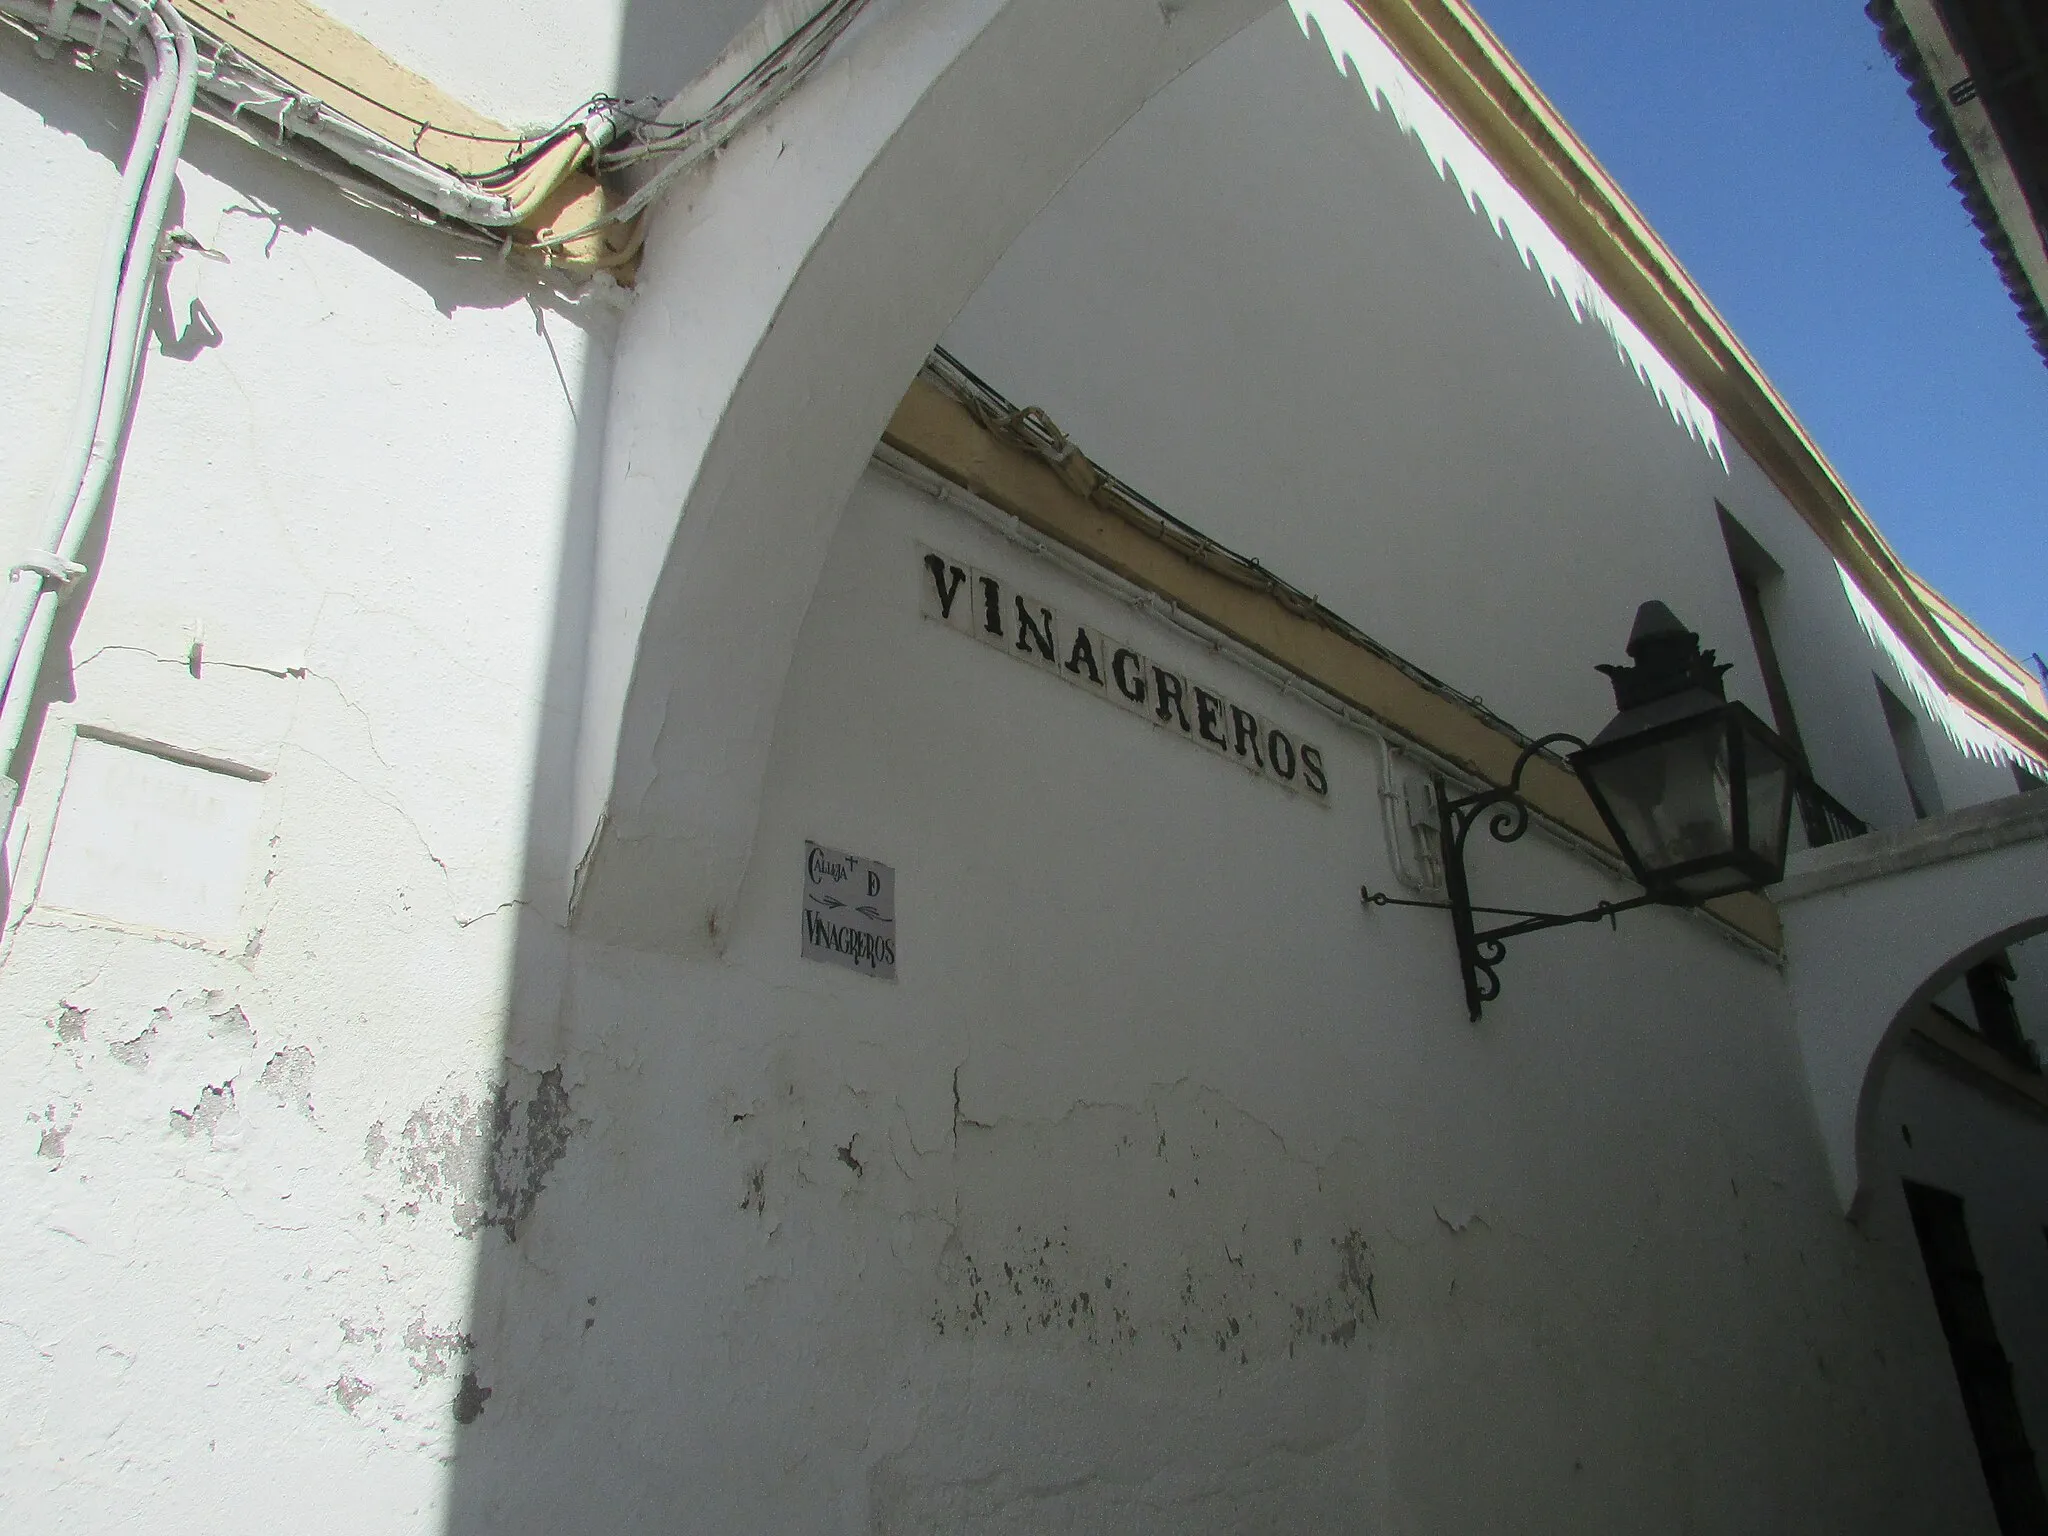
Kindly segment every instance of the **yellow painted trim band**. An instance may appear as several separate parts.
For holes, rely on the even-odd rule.
[[[1505,783],[1523,743],[1466,705],[1431,688],[1380,654],[1307,615],[1295,612],[1268,592],[1246,586],[1189,558],[1123,517],[1094,503],[1046,463],[988,431],[962,403],[922,379],[913,382],[884,433],[885,444],[1124,579],[1158,594],[1193,616],[1489,784]],[[1574,773],[1541,757],[1529,764],[1522,787],[1532,807],[1545,818],[1618,859],[1617,850]],[[1774,906],[1760,896],[1743,896],[1712,903],[1711,913],[1753,941],[1776,951],[1783,935]]]
[[[593,224],[604,215],[608,191],[588,170],[590,145],[580,130],[565,131],[550,144],[544,135],[525,136],[481,114],[389,57],[363,37],[305,0],[180,0],[193,23],[205,32],[366,129],[488,192],[505,197],[514,221],[501,232],[518,248]],[[573,271],[628,268],[638,254],[638,229],[611,227],[551,248],[544,255],[550,266]]]
[[[195,22],[246,56],[375,133],[458,175],[475,176],[502,168],[517,146],[514,131],[451,97],[427,79],[402,66],[356,32],[304,0],[181,0],[181,9]]]

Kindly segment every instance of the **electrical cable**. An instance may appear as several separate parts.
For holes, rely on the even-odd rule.
[[[331,181],[370,206],[508,251],[521,250],[568,269],[603,270],[634,260],[642,237],[603,238],[605,231],[633,223],[682,174],[722,148],[751,121],[789,94],[870,1],[824,0],[695,116],[671,121],[649,104],[600,93],[544,131],[520,136],[483,135],[449,128],[389,104],[243,25],[206,0],[187,0],[195,12],[220,30],[196,34],[202,60],[203,115]],[[101,58],[106,26],[134,27],[148,0],[0,0],[0,16],[51,42],[75,42]],[[666,162],[628,195],[570,230],[532,229],[569,178],[585,168],[598,178],[653,160]],[[413,129],[409,147],[356,120],[225,40],[229,31],[276,59]],[[499,166],[464,173],[419,152],[428,135],[515,148]],[[275,138],[246,131],[245,117],[262,121]],[[397,196],[379,192],[353,178],[364,177]]]
[[[1456,702],[1522,746],[1532,739],[1483,703],[1413,664],[1320,603],[1319,599],[1271,572],[1258,560],[1231,549],[1178,518],[1134,488],[1091,462],[1041,408],[1017,406],[940,346],[931,352],[921,375],[964,406],[985,429],[1046,463],[1076,495],[1144,532],[1202,569],[1247,589],[1264,593],[1290,612],[1323,627],[1376,656],[1437,695]]]
[[[86,473],[101,404],[123,265],[127,258],[130,231],[170,110],[176,73],[160,67],[151,74],[122,174],[95,284],[93,307],[88,317],[84,364],[62,464],[53,481],[44,523],[52,530],[47,543],[54,545]],[[17,625],[0,620],[0,633],[15,633]],[[10,578],[11,586],[21,587],[25,579],[18,575]]]
[[[667,138],[682,138],[700,130],[704,124],[726,111],[749,92],[759,92],[764,81],[786,65],[800,50],[815,56],[820,41],[828,43],[841,32],[867,0],[832,0],[799,24],[787,37],[738,79],[699,116],[678,122],[636,117],[625,103],[621,112],[641,130],[668,130]],[[620,163],[659,151],[662,139],[643,139],[643,147],[614,157]]]
[[[698,117],[684,122],[658,140],[635,140],[624,148],[594,155],[599,170],[618,169],[647,158],[666,156],[666,162],[648,180],[617,205],[583,226],[534,241],[532,247],[545,252],[638,217],[680,176],[728,143],[745,125],[788,95],[868,4],[870,0],[829,0],[765,55]]]
[[[195,10],[418,131],[412,152],[395,145],[211,36],[200,42],[171,0],[84,0],[84,4],[0,0],[0,13],[39,40],[38,47],[75,42],[116,69],[132,53],[140,63],[142,99],[88,316],[85,366],[65,452],[47,504],[45,545],[15,563],[0,594],[0,657],[6,680],[0,703],[0,775],[18,754],[60,601],[84,571],[75,560],[97,515],[123,444],[140,373],[146,323],[158,265],[169,257],[162,226],[200,85],[227,107],[206,114],[232,127],[245,112],[275,125],[278,151],[293,137],[307,137],[351,168],[397,191],[393,200],[316,162],[312,168],[373,207],[479,233],[516,227],[536,213],[570,174],[587,161],[600,172],[660,156],[670,159],[643,187],[585,227],[529,243],[549,255],[610,225],[633,225],[622,247],[601,251],[584,264],[601,269],[633,260],[644,237],[638,216],[682,170],[713,152],[807,73],[868,0],[829,0],[777,43],[697,117],[673,123],[613,96],[597,95],[545,133],[503,139],[445,128],[385,104],[194,0]],[[416,153],[418,140],[428,134],[520,146],[501,167],[481,175],[461,175]],[[0,778],[0,812],[11,813],[19,784]],[[606,151],[624,134],[646,136],[628,153],[607,157]]]
[[[100,14],[127,18],[148,31],[155,55],[152,88],[168,77],[169,90],[147,92],[123,178],[123,191],[139,183],[139,196],[124,196],[118,204],[100,277],[112,279],[111,303],[103,283],[92,316],[111,315],[110,324],[89,337],[85,388],[81,392],[78,422],[92,412],[82,464],[74,446],[50,497],[49,541],[11,571],[4,604],[0,606],[0,654],[7,661],[4,703],[0,703],[0,774],[11,768],[21,743],[60,599],[79,572],[76,560],[98,511],[123,442],[134,397],[156,273],[166,254],[164,223],[198,83],[198,52],[193,34],[170,0],[133,0],[132,5],[108,4]],[[4,782],[5,809],[10,812],[19,784],[9,775]]]
[[[223,28],[234,31],[246,39],[350,95],[414,127],[422,135],[428,134],[475,143],[523,145],[552,138],[589,108],[615,98],[595,96],[551,128],[536,134],[509,136],[483,135],[446,127],[401,110],[257,33],[203,0],[188,0],[188,8]]]
[[[0,775],[10,768],[21,744],[59,602],[84,571],[75,560],[97,515],[123,444],[136,391],[155,274],[169,255],[162,228],[185,137],[201,84],[227,107],[206,114],[230,125],[247,112],[275,125],[280,151],[290,137],[306,137],[399,195],[392,201],[318,163],[313,168],[373,207],[480,232],[514,227],[533,215],[581,163],[612,170],[658,156],[669,161],[621,204],[585,226],[530,243],[549,255],[610,225],[633,225],[623,247],[600,252],[585,264],[602,269],[634,259],[644,234],[637,216],[684,170],[718,148],[796,85],[865,6],[868,0],[826,0],[695,117],[673,123],[613,96],[597,95],[545,133],[515,139],[465,134],[390,107],[193,0],[197,11],[419,131],[522,147],[495,171],[465,177],[384,139],[211,36],[201,42],[171,0],[93,0],[63,5],[0,0],[0,12],[47,45],[76,42],[116,67],[132,53],[140,63],[142,99],[88,316],[85,365],[66,449],[47,503],[45,544],[15,563],[0,594],[0,657],[6,680],[0,703]],[[10,812],[19,787],[11,777],[0,779],[0,811]],[[621,135],[643,138],[623,153],[605,154]]]

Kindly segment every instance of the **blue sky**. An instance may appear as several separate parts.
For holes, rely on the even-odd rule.
[[[1482,15],[1655,226],[1757,359],[1905,561],[2017,655],[2048,649],[2048,377],[1859,0],[1725,0],[1715,5],[1644,4],[1642,0],[1474,0]]]

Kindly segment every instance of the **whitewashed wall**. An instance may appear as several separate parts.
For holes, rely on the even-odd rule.
[[[2036,938],[2013,947],[2007,954],[2016,972],[2011,988],[2022,1029],[2038,1050],[2048,1052],[2048,939]]]
[[[520,1210],[525,1163],[486,1168],[514,978],[546,1000],[554,975],[519,945],[561,918],[528,915],[528,861],[564,859],[542,808],[561,794],[547,753],[575,712],[580,411],[602,380],[615,314],[603,298],[571,305],[337,198],[318,183],[200,125],[189,142],[174,218],[227,262],[187,259],[174,269],[93,575],[45,672],[48,703],[8,858],[11,933],[0,973],[0,1267],[7,1299],[0,1307],[0,1503],[20,1528],[97,1532],[136,1517],[231,1530],[431,1530],[463,1371],[476,1237]],[[0,317],[9,441],[0,536],[27,547],[75,386],[88,280],[135,102],[89,76],[38,61],[13,35],[0,39],[0,188],[24,218]],[[237,808],[198,826],[168,885],[136,867],[136,771]],[[81,740],[81,778],[53,850],[49,840],[79,728],[145,740],[238,767],[237,778]],[[512,1120],[546,1120],[556,1102],[534,1071],[512,1070]],[[215,897],[211,912],[176,906],[178,880],[201,868]],[[35,903],[47,851],[51,886],[90,915]],[[110,758],[128,765],[94,794],[90,771]]]
[[[1004,257],[945,337],[948,348],[1014,400],[1044,407],[1092,457],[1185,519],[1296,581],[1381,640],[1532,732],[1598,729],[1613,705],[1595,662],[1618,661],[1637,602],[1660,596],[1730,663],[1733,691],[1770,715],[1714,509],[1723,503],[1786,571],[1779,650],[1819,777],[1841,798],[1879,825],[1912,819],[1871,678],[1875,670],[1911,699],[1854,620],[1827,552],[1731,438],[1703,442],[1654,389],[1608,331],[1547,286],[1571,274],[1536,269],[1462,186],[1400,122],[1283,7],[1241,33],[1165,90],[1071,180]],[[2009,769],[1962,758],[1930,722],[1926,738],[1952,807],[2013,792]]]
[[[2038,1107],[1986,1091],[1922,1051],[1902,1052],[1886,1080],[1878,1118],[1888,1175],[1872,1182],[1885,1206],[1875,1222],[1910,1241],[1911,1227],[1897,1180],[1907,1178],[1963,1195],[1969,1233],[2000,1342],[2013,1368],[2015,1395],[2038,1454],[2048,1423],[2048,1318],[2039,1302],[2048,1284],[2048,1117]]]
[[[1561,276],[1525,258],[1526,231],[1497,208],[1475,211],[1440,138],[1419,143],[1376,93],[1335,69],[1319,35],[1282,10],[1245,31],[1163,92],[1075,176],[1012,248],[948,332],[947,347],[1020,404],[1042,405],[1094,458],[1188,520],[1309,588],[1356,623],[1531,731],[1598,729],[1613,705],[1593,662],[1617,659],[1636,602],[1663,597],[1730,663],[1732,692],[1771,715],[1715,511],[1725,506],[1784,572],[1767,599],[1779,654],[1819,780],[1879,826],[1914,817],[1878,697],[1879,678],[1913,708],[1914,689],[1856,620],[1831,556],[1736,442],[1704,442],[1614,337],[1547,287]],[[1974,1087],[1922,1092],[1932,1070],[1915,1058],[1916,1117],[1935,1144],[1970,1150],[1946,1164],[1954,1187],[2000,1222],[1985,1256],[2016,1315],[2039,1267],[2034,1249],[2010,1237],[2030,1208],[2036,1244],[2048,1204],[2013,1154],[2032,1122]],[[1965,754],[1922,712],[1921,731],[1946,809],[2014,793],[2009,768]],[[2027,1409],[2037,1438],[2048,1434],[2038,1349],[2023,1323],[2015,1351],[2030,1379]],[[2017,997],[2029,1030],[2048,1028],[2023,949]],[[1926,1409],[1956,1415],[1952,1388]],[[1550,898],[1533,888],[1510,898],[1541,906]]]
[[[330,0],[321,8],[459,100],[517,129],[554,125],[595,94],[670,95],[710,65],[731,38],[762,8],[762,0],[618,0],[596,5],[568,0],[441,0],[429,7],[394,0]]]
[[[1772,967],[1682,915],[1524,941],[1483,1029],[1467,1025],[1440,915],[1358,910],[1357,885],[1391,878],[1376,817],[1377,747],[925,496],[870,474],[842,520],[783,703],[756,856],[722,964],[579,952],[565,1031],[565,1080],[595,1112],[514,1245],[484,1247],[475,1364],[494,1394],[455,1467],[459,1528],[1104,1530],[1387,1529],[1917,1528],[1982,1515],[1963,1422],[1926,1413],[1948,1370],[1909,1242],[1857,1233],[1831,1205]],[[1310,803],[918,614],[919,541],[976,564],[1253,705],[1329,749],[1331,804]],[[797,957],[804,841],[813,839],[896,867],[899,980],[884,983]],[[1575,858],[1536,842],[1489,867],[1568,903],[1615,890]]]
[[[1465,1024],[1443,924],[1433,913],[1360,913],[1357,885],[1387,883],[1374,746],[920,493],[871,473],[841,519],[779,703],[754,852],[717,959],[671,960],[565,936],[568,764],[584,683],[588,574],[614,308],[549,298],[337,200],[269,159],[196,133],[181,222],[230,261],[177,269],[91,594],[62,653],[9,861],[15,931],[0,969],[5,1440],[0,1483],[38,1529],[105,1530],[131,1514],[228,1530],[1527,1529],[1989,1528],[1982,1491],[1908,1233],[1841,1223],[1815,1144],[1775,971],[1696,921],[1667,912],[1518,945],[1484,1030]],[[1721,497],[1801,582],[1819,579],[1804,536],[1739,455],[1725,471],[1490,234],[1282,14],[1166,92],[1052,205],[953,332],[961,354],[1169,507],[1304,580],[1370,630],[1527,725],[1596,725],[1634,601],[1658,591],[1742,663],[1748,659],[1711,505]],[[1329,749],[1332,804],[1304,802],[918,616],[914,540],[975,560],[1261,706]],[[83,280],[131,103],[0,47],[0,190],[43,210],[1,318],[17,440],[46,446],[68,406]],[[237,915],[226,931],[164,934],[122,901],[117,815],[61,817],[70,765],[105,766],[109,735],[236,765],[255,835],[208,858]],[[575,31],[556,7],[521,13],[547,45],[495,57],[383,6],[336,12],[484,110],[530,121],[634,31],[676,39],[658,6]],[[897,867],[901,979],[882,984],[797,958],[797,893],[806,837]],[[1884,740],[1841,615],[1816,619],[1800,696],[1812,737]],[[642,366],[716,399],[686,273],[635,315]],[[1578,859],[1535,841],[1480,864],[1489,891],[1559,905],[1615,892]],[[649,253],[745,248],[715,199],[683,200]],[[47,465],[9,462],[7,528],[24,528]],[[622,477],[654,474],[661,443],[611,444]],[[716,743],[728,721],[678,718],[664,728]]]

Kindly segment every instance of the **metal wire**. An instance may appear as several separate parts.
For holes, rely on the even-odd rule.
[[[1173,515],[1134,488],[1091,462],[1044,411],[1035,407],[1019,408],[942,347],[932,350],[923,375],[967,408],[985,428],[1048,463],[1079,496],[1132,524],[1202,568],[1237,585],[1266,594],[1296,616],[1312,621],[1371,653],[1436,694],[1454,700],[1525,748],[1533,740],[1472,695],[1462,692],[1395,653],[1319,602],[1318,598],[1271,572],[1257,559],[1234,550]]]
[[[827,0],[733,82],[699,116],[669,121],[648,100],[633,102],[598,92],[547,130],[516,136],[484,135],[450,128],[404,111],[273,42],[205,0],[189,0],[195,10],[219,30],[196,33],[205,66],[201,85],[210,98],[201,115],[234,128],[244,113],[259,117],[276,137],[244,136],[329,179],[372,207],[504,248],[533,252],[552,263],[563,249],[616,226],[632,224],[679,176],[714,153],[795,87],[870,1]],[[603,175],[651,161],[663,162],[647,181],[582,226],[533,239],[522,226],[547,189],[521,185],[520,177],[551,155],[547,187],[581,166]],[[400,145],[293,84],[225,39],[229,32],[413,129],[411,145]],[[432,134],[470,143],[514,146],[502,163],[479,172],[460,172],[420,151]],[[128,33],[147,0],[82,0],[73,27],[113,24]],[[0,0],[0,15],[40,37],[51,13],[47,4]],[[605,267],[631,260],[641,245],[637,230],[601,254],[580,259],[580,267]],[[390,192],[383,194],[336,172],[329,156]],[[564,160],[558,151],[568,135],[581,135],[582,145]],[[307,155],[296,144],[309,139],[318,151]],[[130,84],[147,84],[117,70]]]

